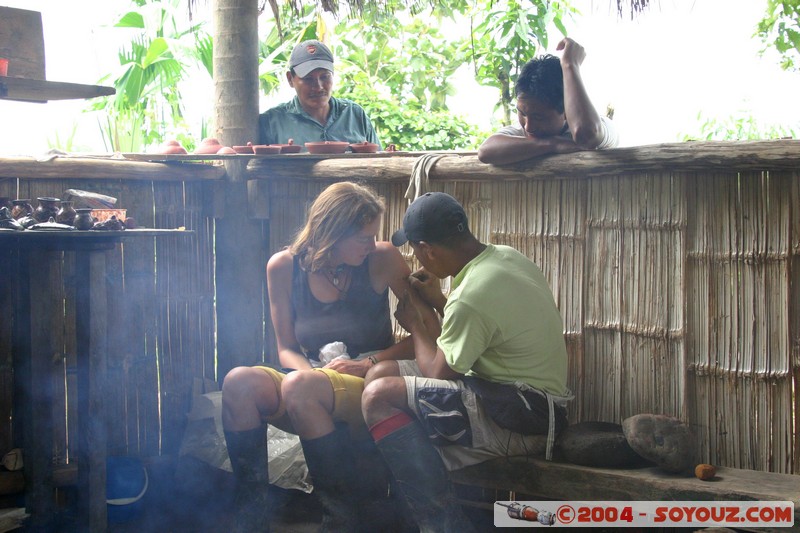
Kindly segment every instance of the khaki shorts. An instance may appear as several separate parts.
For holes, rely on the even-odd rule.
[[[445,380],[423,377],[415,361],[398,361],[401,375],[405,380],[408,406],[422,423],[429,435],[441,438],[431,440],[440,445],[435,446],[448,470],[453,470],[485,461],[496,457],[526,455],[544,455],[548,435],[522,435],[500,427],[485,413],[479,397],[460,380]],[[450,424],[448,420],[458,422]]]
[[[364,388],[364,379],[359,377],[346,374],[342,374],[330,369],[316,368],[310,370],[324,373],[330,381],[334,394],[334,407],[332,415],[334,422],[347,422],[352,439],[370,439],[369,432],[364,421],[361,406],[361,399]],[[266,419],[267,422],[284,431],[294,434],[296,433],[287,413],[281,392],[281,384],[286,374],[270,367],[256,366],[269,375],[275,384],[279,395],[279,406],[275,413]]]

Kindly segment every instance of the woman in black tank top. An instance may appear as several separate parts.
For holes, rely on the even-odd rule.
[[[253,494],[260,494],[266,468],[264,421],[299,435],[310,473],[323,505],[323,529],[342,531],[357,528],[360,503],[355,495],[359,481],[353,467],[352,438],[366,432],[359,401],[366,373],[379,361],[413,358],[413,346],[409,337],[395,344],[389,309],[389,289],[400,298],[408,288],[409,267],[397,249],[388,242],[376,242],[384,209],[382,200],[366,187],[345,181],[327,187],[310,207],[307,222],[291,246],[271,256],[267,266],[269,300],[280,365],[290,373],[263,367],[237,367],[223,380],[223,420],[229,454],[237,482],[238,512],[244,516],[253,505]],[[321,371],[311,370],[323,345],[337,341],[345,342],[350,359],[335,359]]]

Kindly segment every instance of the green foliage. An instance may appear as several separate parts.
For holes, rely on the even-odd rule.
[[[383,145],[395,144],[399,150],[412,151],[464,149],[476,149],[485,136],[478,128],[444,109],[426,110],[417,102],[401,104],[392,98],[380,93],[375,86],[365,83],[360,83],[355,79],[349,86],[346,97],[358,102],[364,107],[374,124]]]
[[[201,65],[211,76],[212,68],[212,38],[202,30],[202,24],[190,24],[184,20],[184,5],[182,0],[134,0],[131,10],[120,17],[115,27],[133,30],[131,42],[119,52],[120,69],[117,73],[104,77],[99,83],[112,83],[116,89],[116,95],[95,100],[90,109],[100,112],[98,121],[107,149],[117,151],[142,151],[149,146],[162,141],[172,129],[186,131],[180,85],[187,77],[191,67]],[[194,147],[189,143],[187,149]]]
[[[394,144],[403,150],[475,149],[482,136],[477,128],[448,110],[446,98],[456,92],[449,80],[462,62],[456,45],[447,40],[438,30],[416,18],[405,24],[395,15],[377,15],[368,21],[345,21],[336,28],[342,44],[334,51],[339,65],[339,95],[356,101],[366,109],[384,144]]]
[[[719,118],[711,117],[704,117],[701,111],[697,117],[700,124],[699,132],[695,134],[683,134],[681,140],[686,141],[696,141],[725,140],[729,141],[742,140],[759,140],[776,139],[789,137],[797,139],[800,128],[786,127],[781,125],[761,124],[751,116],[732,116]]]
[[[774,47],[782,56],[781,65],[785,70],[798,70],[800,66],[800,0],[768,0],[765,16],[759,23],[756,35],[762,40],[766,47]]]
[[[360,18],[346,19],[336,25],[335,32],[340,43],[334,51],[337,61],[337,95],[354,100],[367,109],[384,143],[394,143],[406,150],[463,148],[473,150],[488,133],[471,125],[462,117],[453,116],[447,109],[447,98],[456,93],[452,80],[458,68],[471,63],[479,84],[498,88],[501,95],[496,105],[503,109],[504,123],[510,123],[513,82],[521,66],[548,44],[548,29],[552,24],[563,34],[567,34],[561,20],[575,12],[566,2],[545,0],[457,0],[434,8],[428,15],[412,17],[397,4],[394,11],[363,11]],[[260,84],[268,94],[281,85],[290,48],[302,39],[315,38],[320,26],[314,7],[307,7],[301,13],[284,11],[281,18],[287,38],[284,43],[275,29],[265,39],[261,51]],[[453,19],[461,30],[461,35],[445,37],[438,29],[443,18]],[[411,14],[420,12],[417,6],[410,9]]]
[[[513,84],[522,66],[526,62],[548,47],[548,27],[552,22],[563,36],[567,34],[562,20],[576,12],[564,2],[542,0],[477,1],[467,13],[474,24],[469,40],[463,41],[462,48],[474,64],[476,80],[482,85],[498,88],[501,96],[498,105],[502,110],[504,124],[509,124],[511,120],[511,103],[513,99]]]

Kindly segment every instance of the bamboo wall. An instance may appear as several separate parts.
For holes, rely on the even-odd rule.
[[[697,143],[636,148],[546,158],[522,167],[502,169],[480,164],[473,154],[451,154],[432,167],[430,189],[450,192],[465,205],[475,234],[483,241],[513,245],[543,268],[563,316],[570,359],[570,386],[577,396],[570,409],[570,421],[601,420],[617,422],[635,413],[654,412],[678,416],[696,428],[704,460],[723,466],[800,473],[798,427],[800,365],[800,202],[800,141],[776,141],[767,143]],[[98,173],[89,162],[69,161],[62,167],[35,165],[24,172],[0,159],[0,197],[60,196],[70,187],[113,195],[142,226],[165,228],[184,226],[194,232],[188,237],[128,242],[107,253],[109,307],[112,314],[109,341],[109,453],[145,456],[177,454],[196,379],[216,381],[237,361],[221,361],[216,351],[215,294],[224,288],[214,274],[215,218],[224,184],[222,175],[209,176],[207,164],[174,167],[144,163],[137,167],[114,163]],[[264,241],[240,243],[263,251],[263,259],[287,244],[304,219],[307,206],[327,184],[347,178],[366,181],[388,200],[382,234],[385,239],[399,226],[407,203],[403,197],[416,154],[348,158],[265,158],[247,168],[252,198],[247,210],[261,221]],[[15,254],[5,249],[0,264],[0,453],[14,445],[13,377],[11,339],[17,281],[4,274]],[[74,405],[75,342],[69,327],[57,332],[51,379],[60,393],[52,412],[62,422],[54,442],[54,461],[66,463],[75,429],[65,407]],[[73,258],[67,252],[54,268],[67,325],[74,316]],[[252,361],[275,361],[271,336],[262,353],[238,355]],[[254,298],[264,293],[263,261],[259,280],[251,281]],[[264,313],[258,321],[269,332],[269,308],[262,298]]]
[[[798,321],[800,295],[796,265],[800,246],[799,173],[773,164],[781,170],[752,170],[750,166],[769,168],[769,162],[742,162],[719,160],[703,171],[696,157],[687,157],[687,164],[653,165],[654,169],[625,172],[625,161],[608,163],[593,177],[590,164],[582,177],[559,172],[555,162],[538,177],[519,176],[531,169],[494,170],[497,180],[473,179],[467,168],[480,164],[452,162],[432,179],[430,189],[451,193],[465,205],[473,231],[482,241],[514,246],[542,268],[550,283],[563,318],[570,360],[569,383],[576,397],[570,408],[571,422],[595,420],[617,422],[637,413],[664,413],[688,421],[698,436],[702,460],[718,465],[785,473],[798,472],[798,400],[795,392],[800,376]],[[306,205],[329,183],[342,179],[362,179],[387,198],[388,210],[381,234],[385,240],[400,224],[407,202],[403,197],[408,178],[374,169],[367,163],[352,166],[347,174],[341,160],[317,164],[294,175],[283,165],[253,169],[254,179],[270,175],[262,201],[269,203],[272,252],[287,244],[303,219]],[[800,153],[800,143],[794,141],[789,147],[795,159]],[[314,180],[300,178],[313,173]]]

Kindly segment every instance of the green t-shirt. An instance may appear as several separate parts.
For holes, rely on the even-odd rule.
[[[381,145],[371,122],[363,108],[350,100],[330,97],[331,111],[326,125],[321,125],[303,110],[296,95],[291,101],[276,106],[261,114],[259,118],[260,144],[284,144],[293,139],[294,144],[302,146],[307,142],[332,141],[343,141],[354,143],[366,141]]]
[[[566,395],[567,355],[563,332],[563,324],[547,281],[539,268],[515,249],[501,245],[488,245],[484,251],[465,266],[453,280],[453,289],[445,305],[442,332],[437,342],[451,368],[460,373],[502,383],[520,381],[540,390],[556,395]]]

